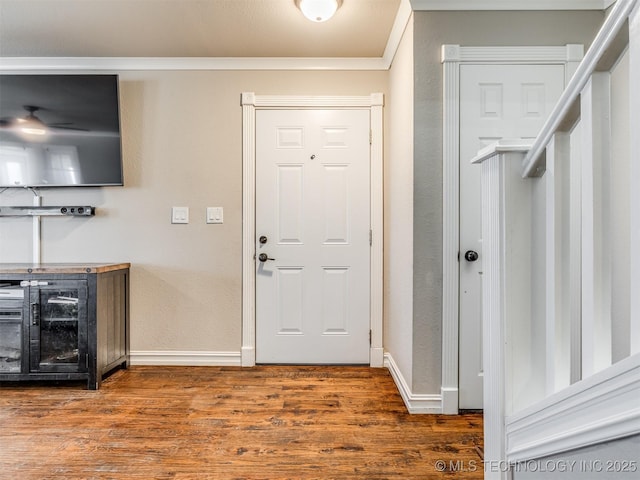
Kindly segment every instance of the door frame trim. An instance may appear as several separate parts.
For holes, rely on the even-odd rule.
[[[252,92],[243,92],[241,96],[243,141],[242,149],[243,167],[243,217],[242,274],[242,334],[241,363],[243,367],[254,366],[256,362],[256,315],[255,294],[256,290],[255,275],[255,204],[256,120],[255,111],[261,109],[317,109],[321,108],[348,109],[358,108],[370,110],[371,143],[370,148],[370,222],[372,233],[372,242],[370,254],[370,326],[371,332],[370,367],[384,367],[384,354],[382,342],[383,332],[383,115],[384,97],[382,93],[373,93],[367,96],[295,96],[257,95]]]
[[[463,47],[459,45],[442,45],[441,60],[443,68],[443,261],[442,334],[442,378],[441,393],[443,414],[458,414],[459,368],[459,264],[458,260],[459,244],[459,194],[459,156],[460,134],[459,126],[460,66],[464,64],[529,64],[533,63],[565,65],[565,86],[577,68],[584,54],[584,45],[570,44],[563,46],[516,46],[494,47]]]

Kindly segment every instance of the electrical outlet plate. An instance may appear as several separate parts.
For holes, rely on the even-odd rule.
[[[223,207],[207,207],[206,214],[206,222],[209,224],[223,224]]]
[[[189,207],[172,207],[172,215],[171,224],[189,224]]]

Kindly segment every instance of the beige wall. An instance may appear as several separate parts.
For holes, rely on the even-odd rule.
[[[392,357],[405,381],[411,387],[412,379],[412,352],[413,330],[412,322],[413,288],[412,284],[413,256],[413,118],[413,16],[407,26],[390,70],[390,89],[387,113],[389,121],[387,145],[388,157],[385,166],[385,330],[384,343],[385,349]]]
[[[47,262],[89,262],[98,261],[131,262],[131,347],[133,351],[198,351],[239,353],[241,344],[242,149],[241,92],[252,91],[261,94],[338,95],[367,95],[373,92],[387,93],[387,72],[218,71],[210,72],[166,71],[120,72],[125,178],[125,187],[61,189],[40,190],[46,205],[66,204],[89,204],[98,207],[95,218],[44,218],[42,222],[42,261]],[[3,217],[0,221],[0,262],[31,261],[31,219]],[[30,192],[10,190],[0,195],[0,205],[32,204]],[[190,206],[190,224],[171,225],[170,212],[172,206]],[[208,225],[204,222],[206,206],[224,206],[224,225]]]

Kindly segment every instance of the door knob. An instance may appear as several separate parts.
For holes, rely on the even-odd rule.
[[[265,262],[268,260],[275,260],[275,258],[271,258],[265,253],[261,253],[258,257],[259,261],[261,262]]]
[[[472,250],[468,250],[465,254],[464,257],[467,261],[471,262],[475,262],[479,257],[478,253]]]

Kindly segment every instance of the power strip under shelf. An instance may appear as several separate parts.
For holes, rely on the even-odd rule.
[[[0,217],[15,216],[91,216],[95,215],[95,207],[91,206],[0,206]]]

